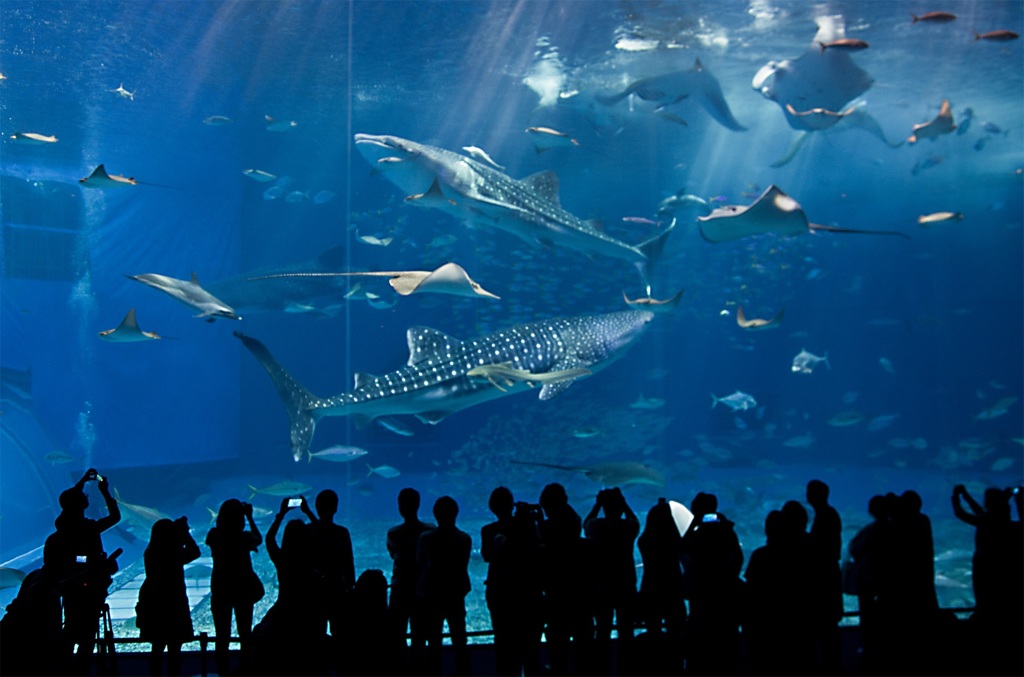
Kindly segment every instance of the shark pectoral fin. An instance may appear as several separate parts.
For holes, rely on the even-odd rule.
[[[543,386],[538,396],[539,400],[545,401],[551,399],[571,386],[575,379],[569,379],[552,383],[548,383]]]
[[[423,412],[415,415],[420,421],[428,424],[435,425],[448,416],[452,412],[442,411],[433,411],[431,412]]]

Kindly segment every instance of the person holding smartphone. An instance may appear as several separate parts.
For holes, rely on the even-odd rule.
[[[64,612],[63,647],[63,659],[69,661],[66,672],[70,674],[89,674],[99,619],[113,575],[117,568],[116,562],[104,552],[101,534],[117,524],[122,519],[117,502],[111,495],[107,478],[101,476],[91,467],[74,486],[61,493],[59,501],[62,511],[55,521],[56,532],[47,538],[44,547],[44,566],[58,583]],[[90,502],[83,488],[89,481],[96,481],[99,490],[104,499],[108,514],[98,521],[84,516]]]

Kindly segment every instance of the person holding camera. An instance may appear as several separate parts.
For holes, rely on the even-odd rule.
[[[635,623],[637,588],[636,568],[633,554],[634,543],[640,533],[640,523],[618,487],[599,490],[593,508],[584,520],[583,526],[586,537],[592,541],[595,567],[594,613],[600,661],[610,662],[611,652],[610,639],[614,616],[619,640],[619,673],[625,672],[621,663],[629,660]],[[603,509],[604,517],[597,517]]]
[[[523,502],[516,503],[511,491],[504,486],[492,490],[488,507],[498,520],[481,527],[481,556],[488,565],[486,581],[486,600],[492,623],[498,675],[540,674],[540,641],[542,630],[542,620],[538,612],[542,599],[539,575],[539,554],[540,546],[538,524],[542,517],[540,507]]]
[[[229,647],[231,639],[232,614],[234,615],[243,655],[249,649],[255,603],[264,597],[265,590],[252,565],[250,553],[257,552],[263,540],[259,529],[254,520],[252,505],[231,497],[224,501],[219,510],[214,527],[209,530],[204,543],[210,548],[213,562],[210,605],[215,629],[215,654],[218,675],[230,675],[230,660]]]
[[[190,532],[187,518],[183,516],[175,520],[159,519],[152,527],[150,541],[144,553],[145,579],[140,589],[136,611],[136,624],[140,631],[140,639],[152,642],[149,666],[151,675],[162,675],[162,658],[165,647],[168,655],[168,675],[181,675],[181,648],[183,643],[192,641],[194,632],[185,582],[184,566],[198,558],[201,552]]]
[[[64,614],[63,642],[65,658],[71,660],[67,671],[72,674],[89,674],[100,614],[104,606],[112,574],[117,571],[116,554],[109,559],[103,549],[101,534],[118,523],[121,517],[117,501],[111,496],[108,480],[91,467],[76,484],[60,494],[59,501],[62,511],[55,521],[56,532],[47,538],[44,547],[44,567],[57,582],[61,596]],[[84,517],[90,501],[83,488],[89,481],[95,481],[107,507],[107,516],[97,520]]]

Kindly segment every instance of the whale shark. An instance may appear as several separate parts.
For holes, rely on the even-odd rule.
[[[496,228],[515,235],[532,244],[563,247],[585,254],[594,254],[626,260],[637,266],[649,296],[653,268],[661,254],[675,221],[659,235],[638,245],[631,245],[605,234],[596,224],[578,218],[561,207],[558,196],[558,178],[553,172],[546,171],[518,180],[471,158],[454,152],[392,136],[363,134],[355,134],[356,146],[368,161],[384,176],[408,193],[407,203],[438,209],[475,226]]]
[[[331,416],[352,416],[358,426],[379,417],[410,413],[428,424],[436,424],[451,414],[481,403],[530,389],[531,385],[520,379],[501,389],[494,387],[485,379],[470,377],[470,370],[489,365],[505,365],[537,375],[536,382],[543,382],[543,374],[573,370],[599,371],[623,355],[641,334],[655,314],[647,311],[628,310],[606,314],[549,319],[514,326],[473,340],[461,341],[429,327],[412,327],[406,332],[410,355],[406,366],[380,376],[356,373],[354,390],[325,398],[314,396],[278,363],[262,342],[238,332],[234,333],[267,371],[284,404],[290,420],[290,438],[293,457],[297,462],[307,454],[318,420]],[[548,400],[569,387],[576,378],[560,378],[543,383],[538,396],[540,400]]]

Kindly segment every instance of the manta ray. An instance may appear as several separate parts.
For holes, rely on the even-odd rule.
[[[131,308],[126,315],[118,327],[102,331],[98,334],[100,338],[106,341],[116,343],[124,343],[139,342],[164,338],[153,332],[142,331],[139,327],[136,320],[135,309]]]
[[[612,106],[631,95],[656,104],[655,112],[660,113],[670,106],[693,96],[700,104],[718,123],[733,131],[746,131],[745,127],[738,122],[731,111],[717,79],[706,70],[698,57],[690,70],[676,71],[638,80],[632,83],[620,92],[609,95],[595,95],[595,100],[607,106]]]
[[[772,167],[783,166],[791,160],[803,146],[809,132],[823,131],[835,127],[837,131],[844,129],[860,129],[868,132],[891,147],[897,147],[903,144],[888,141],[876,120],[863,110],[861,104],[849,105],[872,86],[874,79],[853,61],[848,50],[820,48],[821,44],[831,44],[845,39],[845,28],[842,18],[837,16],[822,16],[815,19],[818,31],[803,54],[799,58],[779,61],[770,61],[757,72],[752,81],[752,87],[768,99],[778,104],[783,111],[789,126],[801,133],[784,157],[773,163]]]
[[[774,317],[770,319],[754,318],[748,319],[745,315],[743,307],[739,306],[736,313],[736,321],[738,326],[749,331],[773,329],[779,327],[784,317],[785,309],[780,310]]]
[[[139,183],[132,177],[125,177],[121,175],[111,175],[107,173],[103,164],[100,164],[90,175],[79,180],[79,183],[85,187],[96,188],[117,188],[137,185]]]
[[[729,205],[717,208],[708,216],[698,217],[702,237],[708,242],[717,243],[768,233],[781,236],[793,236],[820,231],[861,234],[894,235],[908,239],[906,234],[895,231],[877,231],[842,228],[811,223],[798,202],[774,185],[769,186],[750,206],[737,206]]]
[[[439,293],[470,297],[481,296],[499,299],[500,297],[484,289],[472,279],[462,267],[455,263],[449,262],[432,271],[385,271],[332,273],[334,272],[288,273],[248,278],[254,281],[278,278],[307,277],[388,277],[390,286],[402,297],[417,293]]]
[[[631,310],[614,313],[551,319],[513,326],[472,340],[462,341],[429,327],[412,327],[406,332],[409,349],[408,365],[383,375],[356,373],[354,390],[325,398],[314,396],[285,370],[259,340],[234,332],[268,373],[288,413],[293,457],[297,462],[307,454],[318,420],[330,416],[352,416],[360,426],[380,417],[411,413],[425,423],[436,424],[453,413],[487,401],[528,390],[527,381],[538,381],[546,375],[571,370],[600,371],[624,354],[655,316],[651,312]],[[524,380],[514,379],[506,389],[493,388],[489,379],[469,376],[470,370],[504,364],[532,375]],[[568,388],[579,376],[558,375],[542,385],[538,398],[546,401]]]
[[[682,297],[685,290],[681,290],[668,299],[662,300],[655,299],[651,297],[642,297],[631,300],[623,291],[623,298],[626,304],[631,307],[638,308],[642,307],[652,312],[661,313],[669,312],[675,309],[678,305]]]

